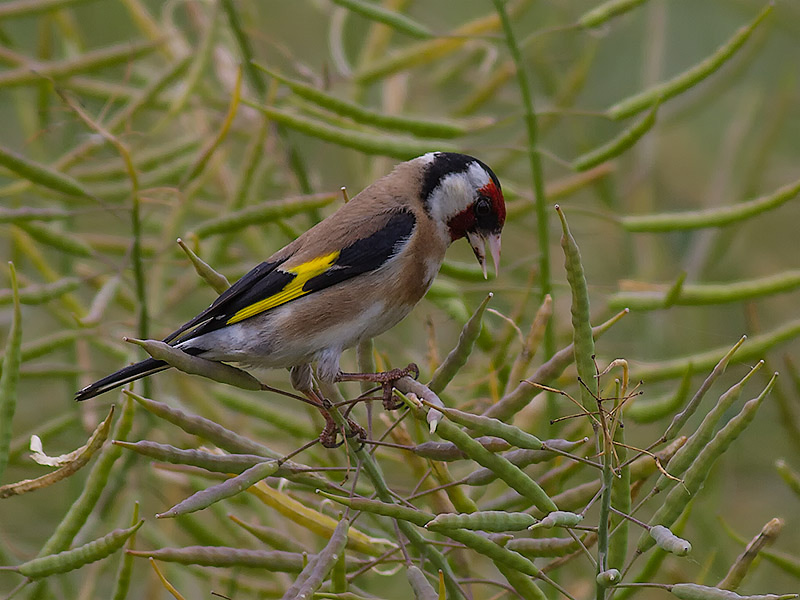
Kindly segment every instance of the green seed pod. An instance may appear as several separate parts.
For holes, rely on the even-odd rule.
[[[520,494],[537,506],[540,510],[548,512],[556,511],[559,509],[537,483],[524,472],[504,458],[489,451],[457,426],[448,421],[442,421],[439,425],[438,433],[442,437],[451,441],[471,458],[483,466],[492,470],[511,487]],[[419,414],[415,414],[419,418],[423,416]]]
[[[434,531],[440,531],[446,529],[459,528],[492,532],[521,531],[534,524],[537,520],[527,513],[498,511],[481,511],[472,513],[448,513],[440,514],[424,526],[428,529]]]
[[[452,421],[473,430],[478,434],[498,437],[505,440],[510,444],[519,448],[534,450],[542,449],[542,442],[536,437],[518,428],[491,417],[475,415],[452,408],[442,407],[438,409],[445,414]]]
[[[702,450],[685,473],[683,485],[672,487],[666,499],[650,520],[651,525],[663,525],[667,527],[671,526],[684,510],[689,500],[694,497],[702,487],[712,466],[749,424],[753,419],[761,403],[771,390],[775,383],[777,377],[775,373],[759,396],[745,403],[741,411],[726,424]],[[654,545],[655,539],[644,533],[640,538],[637,545],[637,550],[640,554]]]
[[[115,440],[113,443],[127,449],[132,450],[140,454],[163,462],[193,466],[205,469],[212,472],[223,473],[233,473],[238,474],[266,460],[263,456],[252,454],[219,454],[193,449],[180,449],[170,445],[144,440],[133,443]]]
[[[530,526],[529,529],[561,527],[569,528],[578,525],[583,519],[582,515],[570,512],[557,510],[551,512],[542,520]]]
[[[221,546],[190,546],[179,548],[163,548],[156,550],[133,550],[128,552],[134,556],[151,557],[157,560],[188,565],[223,567],[253,567],[277,572],[300,573],[306,565],[303,554],[280,551],[250,550]]]
[[[155,359],[164,361],[179,370],[187,373],[199,375],[219,382],[254,391],[261,390],[261,383],[253,376],[242,370],[223,363],[208,360],[190,355],[161,341],[155,340],[141,340],[130,338],[124,338],[129,342],[142,347]]]
[[[156,514],[157,518],[169,518],[201,510],[208,507],[217,502],[242,492],[256,483],[275,474],[278,468],[278,461],[267,461],[258,463],[236,476],[223,482],[200,491],[187,498],[164,513]]]
[[[680,556],[686,556],[691,550],[691,544],[687,541],[673,534],[671,530],[661,525],[656,525],[650,529],[649,534],[655,541],[657,546],[670,553]]]
[[[31,579],[40,579],[54,574],[65,573],[76,569],[87,564],[103,559],[122,547],[127,540],[140,528],[144,521],[142,520],[135,525],[125,529],[117,529],[98,539],[73,549],[64,551],[56,554],[33,559],[18,566],[16,570],[23,575]]]
[[[533,450],[524,448],[510,451],[504,454],[503,457],[517,467],[521,468],[555,459],[557,454],[547,450]],[[496,480],[498,476],[488,468],[481,468],[468,475],[463,481],[464,485],[477,486],[486,485]],[[548,448],[564,452],[566,452],[584,443],[585,439],[575,442],[559,439],[551,439],[543,442]]]
[[[318,490],[318,493],[334,501],[354,509],[410,522],[421,527],[425,526],[436,517],[433,515],[424,511],[407,507],[402,505],[362,498],[352,497],[346,497],[325,492]]]
[[[681,600],[789,600],[798,597],[798,594],[789,594],[779,595],[771,594],[744,596],[738,594],[732,591],[691,583],[682,583],[672,585],[669,590],[674,595]]]
[[[331,571],[339,557],[343,553],[347,540],[347,534],[350,523],[348,519],[342,519],[334,530],[328,543],[322,551],[312,559],[299,575],[296,581],[283,595],[283,600],[309,600],[320,587]]]
[[[559,557],[568,555],[580,549],[580,545],[574,538],[516,538],[509,541],[505,546],[509,549],[518,552],[530,558],[543,557]]]
[[[631,116],[648,108],[656,101],[669,99],[691,88],[716,71],[740,49],[752,34],[755,29],[773,9],[774,5],[770,3],[763,9],[751,23],[741,28],[727,41],[712,54],[705,59],[669,80],[661,83],[621,101],[608,109],[607,114],[614,119],[621,119]]]
[[[614,17],[629,11],[645,2],[645,0],[610,0],[605,2],[585,13],[578,19],[578,23],[581,27],[586,28],[596,27],[606,22]]]
[[[447,461],[462,460],[468,458],[465,452],[450,442],[434,442],[432,441],[419,444],[412,449],[415,454],[424,458],[428,458],[441,461]],[[508,450],[510,446],[505,440],[499,438],[487,436],[482,436],[474,440],[490,452],[497,452]]]
[[[407,577],[413,591],[415,600],[439,600],[439,595],[427,579],[422,571],[417,567],[412,565],[407,568]]]
[[[480,334],[482,326],[482,319],[487,306],[493,296],[490,292],[463,327],[456,345],[435,371],[428,386],[435,393],[440,393],[466,363]],[[496,435],[490,433],[487,435]]]
[[[597,574],[596,579],[597,584],[602,587],[609,587],[617,584],[621,579],[621,572],[617,569],[613,568],[601,572]]]

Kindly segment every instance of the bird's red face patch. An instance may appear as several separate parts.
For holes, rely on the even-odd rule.
[[[491,200],[493,211],[497,219],[497,229],[501,229],[504,225],[506,217],[506,208],[504,198],[502,192],[494,182],[491,179],[488,184],[481,188],[480,192]]]
[[[468,231],[499,232],[503,227],[506,216],[506,209],[502,192],[494,182],[490,182],[480,189],[477,199],[468,207],[454,216],[448,221],[448,225],[452,242],[465,236]]]

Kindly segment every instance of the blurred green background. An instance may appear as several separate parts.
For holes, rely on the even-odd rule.
[[[23,306],[23,343],[73,331],[75,339],[47,355],[24,362],[13,426],[15,448],[53,419],[70,418],[44,444],[55,455],[79,447],[117,393],[76,406],[73,391],[141,355],[120,341],[123,335],[138,335],[136,287],[132,270],[131,187],[118,151],[89,127],[57,92],[105,127],[160,75],[187,61],[159,95],[112,131],[136,163],[141,187],[141,238],[151,338],[163,336],[212,301],[215,293],[201,282],[174,241],[179,236],[232,281],[332,210],[339,201],[277,220],[198,240],[192,233],[200,223],[242,208],[306,194],[335,193],[344,185],[352,196],[399,161],[397,153],[371,155],[299,132],[241,104],[230,129],[205,162],[198,162],[222,129],[241,54],[222,6],[214,2],[65,1],[31,12],[45,3],[19,0],[0,3],[0,146],[75,177],[95,198],[67,197],[0,168],[0,207],[63,208],[70,216],[45,226],[70,235],[87,247],[70,253],[11,223],[0,223],[1,257],[15,262],[22,287],[77,277],[76,289],[49,302]],[[756,16],[765,3],[746,0],[653,0],[592,30],[573,26],[594,1],[509,2],[537,110],[550,242],[556,349],[570,342],[569,299],[553,203],[561,203],[582,253],[595,325],[617,311],[608,305],[622,289],[665,290],[685,271],[687,283],[730,283],[800,270],[800,202],[795,198],[775,210],[725,228],[661,233],[629,233],[617,221],[622,216],[729,206],[767,194],[800,178],[800,3],[778,0],[773,11],[721,71],[659,107],[656,125],[633,148],[579,180],[569,162],[608,140],[638,117],[619,124],[603,114],[612,104],[701,62]],[[500,275],[487,281],[455,272],[474,261],[466,242],[454,243],[436,287],[404,323],[375,341],[377,350],[390,367],[417,361],[425,377],[454,344],[463,322],[489,290],[495,293],[480,347],[447,392],[456,405],[478,410],[497,400],[505,385],[502,364],[521,351],[505,315],[526,333],[540,303],[540,251],[520,92],[500,28],[460,37],[456,28],[495,13],[490,1],[387,2],[437,35],[439,44],[368,82],[367,68],[426,44],[322,0],[299,2],[233,0],[255,59],[262,65],[383,113],[466,122],[467,134],[445,142],[385,131],[389,139],[411,140],[421,153],[446,144],[488,162],[502,181],[509,207]],[[780,479],[772,463],[780,457],[800,469],[798,378],[784,360],[800,363],[796,326],[794,335],[768,349],[766,373],[782,371],[778,387],[749,428],[720,462],[695,507],[685,535],[696,546],[691,560],[669,561],[660,579],[717,581],[740,550],[722,531],[719,516],[748,538],[773,516],[787,520],[776,547],[800,556],[799,500]],[[632,312],[597,343],[600,368],[619,356],[629,360],[633,381],[661,362],[731,345],[741,336],[772,332],[800,319],[800,291],[790,291],[747,301]],[[191,528],[149,518],[187,494],[185,480],[151,468],[146,460],[123,453],[118,472],[78,540],[86,541],[126,522],[136,499],[148,519],[139,545],[192,540]],[[11,565],[34,556],[82,488],[84,472],[54,487],[1,501],[0,556]],[[304,441],[217,404],[196,378],[165,373],[154,378],[149,391],[288,452]],[[242,97],[337,126],[375,132],[306,103],[261,72],[266,97],[245,73]],[[98,580],[95,598],[104,596],[116,569],[101,562],[88,579],[61,577],[53,597],[79,597],[86,582]],[[764,563],[747,582],[749,592],[798,589],[797,580]],[[519,420],[539,436],[556,437],[541,395]],[[185,447],[193,442],[139,414],[134,432]],[[100,287],[118,274],[122,282],[94,324],[81,325]],[[1,484],[47,472],[16,451]],[[659,436],[668,420],[628,427],[628,442],[643,446]],[[171,571],[188,598],[207,594],[209,584],[190,572]],[[129,596],[142,599],[161,592],[143,560],[135,566],[142,579]],[[758,358],[734,363],[703,406],[742,376]],[[681,376],[662,381],[644,378],[642,401],[672,392]],[[315,429],[305,407],[271,396],[264,401]],[[112,47],[120,53],[108,65],[86,70],[80,62]],[[232,534],[203,512],[192,517],[220,538]],[[8,298],[0,306],[2,340],[12,317]],[[506,356],[492,359],[497,342],[512,332]],[[0,595],[17,584],[18,577],[0,572]],[[70,163],[59,163],[72,149],[89,144],[91,149]],[[559,385],[577,394],[574,371],[568,370]],[[288,375],[270,372],[266,381],[287,388]],[[752,398],[765,383],[757,376],[744,393]],[[355,370],[355,352],[344,357],[345,370]],[[322,465],[337,460],[315,451]],[[488,598],[497,591],[481,589],[475,597]],[[559,415],[573,408],[556,400]],[[125,54],[143,43],[140,57]],[[400,588],[383,593],[404,598]],[[253,180],[242,184],[248,166]]]

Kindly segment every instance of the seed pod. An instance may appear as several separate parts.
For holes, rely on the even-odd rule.
[[[798,597],[798,594],[789,594],[779,595],[771,594],[743,596],[731,591],[692,583],[682,583],[672,585],[669,591],[681,600],[789,600]]]
[[[649,534],[655,541],[657,546],[670,553],[680,556],[685,556],[690,552],[692,547],[689,542],[673,534],[671,530],[661,525],[656,525],[650,529]]]
[[[181,449],[167,444],[163,444],[147,440],[141,440],[137,442],[129,442],[114,440],[114,444],[162,462],[192,466],[219,473],[233,473],[238,474],[260,463],[267,461],[265,457],[253,454],[218,454],[195,449]]]
[[[518,531],[523,530],[535,523],[536,519],[527,513],[499,511],[481,511],[472,513],[447,513],[441,514],[424,526],[428,529],[434,531],[457,528],[495,532]]]
[[[438,409],[445,414],[448,418],[458,424],[469,428],[482,435],[493,436],[506,440],[510,444],[519,448],[538,450],[542,448],[542,442],[535,436],[523,431],[517,427],[508,424],[494,418],[480,415],[475,415],[452,408],[443,407]]]
[[[493,454],[466,433],[449,421],[442,421],[439,425],[438,433],[442,437],[451,441],[471,458],[483,466],[492,470],[512,488],[536,505],[540,510],[550,512],[559,509],[537,483],[521,470],[501,456]]]
[[[520,468],[526,467],[532,464],[536,464],[554,459],[558,455],[547,450],[535,450],[522,448],[504,453],[503,457],[514,465]],[[489,469],[485,468],[481,468],[468,475],[463,481],[464,485],[477,486],[481,486],[489,484],[497,479],[497,475]],[[543,444],[552,449],[566,452],[580,444],[584,443],[584,439],[576,442],[559,439],[551,439],[543,442]]]
[[[427,579],[422,571],[417,567],[412,565],[407,568],[407,577],[414,593],[415,600],[439,600],[439,595]]]
[[[65,573],[77,569],[84,565],[103,559],[122,547],[126,541],[130,537],[140,528],[144,521],[142,520],[135,525],[125,529],[117,529],[98,539],[73,549],[54,554],[33,559],[18,566],[16,570],[23,575],[31,579],[40,579],[54,574]]]
[[[518,552],[528,557],[558,557],[565,556],[580,549],[579,543],[574,538],[517,538],[509,541],[505,546],[509,549]]]
[[[157,560],[188,565],[223,567],[231,567],[242,566],[259,568],[277,572],[299,573],[306,565],[302,554],[289,552],[243,549],[221,546],[189,546],[187,547],[173,548],[169,547],[156,550],[130,550],[129,554],[142,557],[151,557]]]
[[[339,557],[343,553],[347,540],[347,533],[349,526],[349,519],[342,519],[334,531],[327,545],[308,564],[299,575],[296,581],[284,594],[283,600],[309,600],[319,588],[330,573]]]
[[[220,483],[198,492],[174,506],[166,512],[157,514],[157,518],[169,518],[201,510],[217,502],[242,492],[259,481],[271,476],[278,470],[278,461],[267,461],[258,463],[238,475]]]
[[[407,507],[402,505],[362,498],[341,496],[328,493],[318,490],[318,493],[336,502],[357,510],[389,517],[413,523],[418,526],[423,527],[435,518],[434,515],[421,510]]]
[[[613,568],[601,572],[597,574],[596,579],[597,584],[603,587],[609,587],[614,585],[621,580],[621,572],[617,569]]]
[[[437,442],[432,441],[419,444],[412,449],[415,454],[424,458],[429,458],[434,460],[447,461],[461,460],[467,458],[467,454],[451,442]],[[495,437],[483,436],[475,439],[475,441],[481,444],[484,448],[490,452],[498,452],[510,449],[510,446],[506,441]]]
[[[564,511],[551,511],[545,518],[529,527],[530,531],[537,528],[544,528],[563,527],[567,528],[576,526],[583,520],[583,516],[575,513]]]

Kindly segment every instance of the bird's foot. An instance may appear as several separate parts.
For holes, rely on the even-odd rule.
[[[411,363],[405,368],[399,368],[377,373],[341,373],[337,376],[336,381],[367,381],[381,384],[382,390],[383,405],[386,410],[394,410],[402,406],[402,402],[394,397],[394,385],[396,381],[406,376],[410,376],[416,379],[419,375],[419,368],[415,363]]]
[[[325,426],[319,437],[321,445],[326,448],[336,448],[340,446],[344,443],[344,438],[338,442],[338,436],[342,431],[332,419],[327,421]],[[367,434],[366,430],[353,420],[347,418],[347,430],[345,433],[346,438],[357,438],[361,444],[367,439]]]

